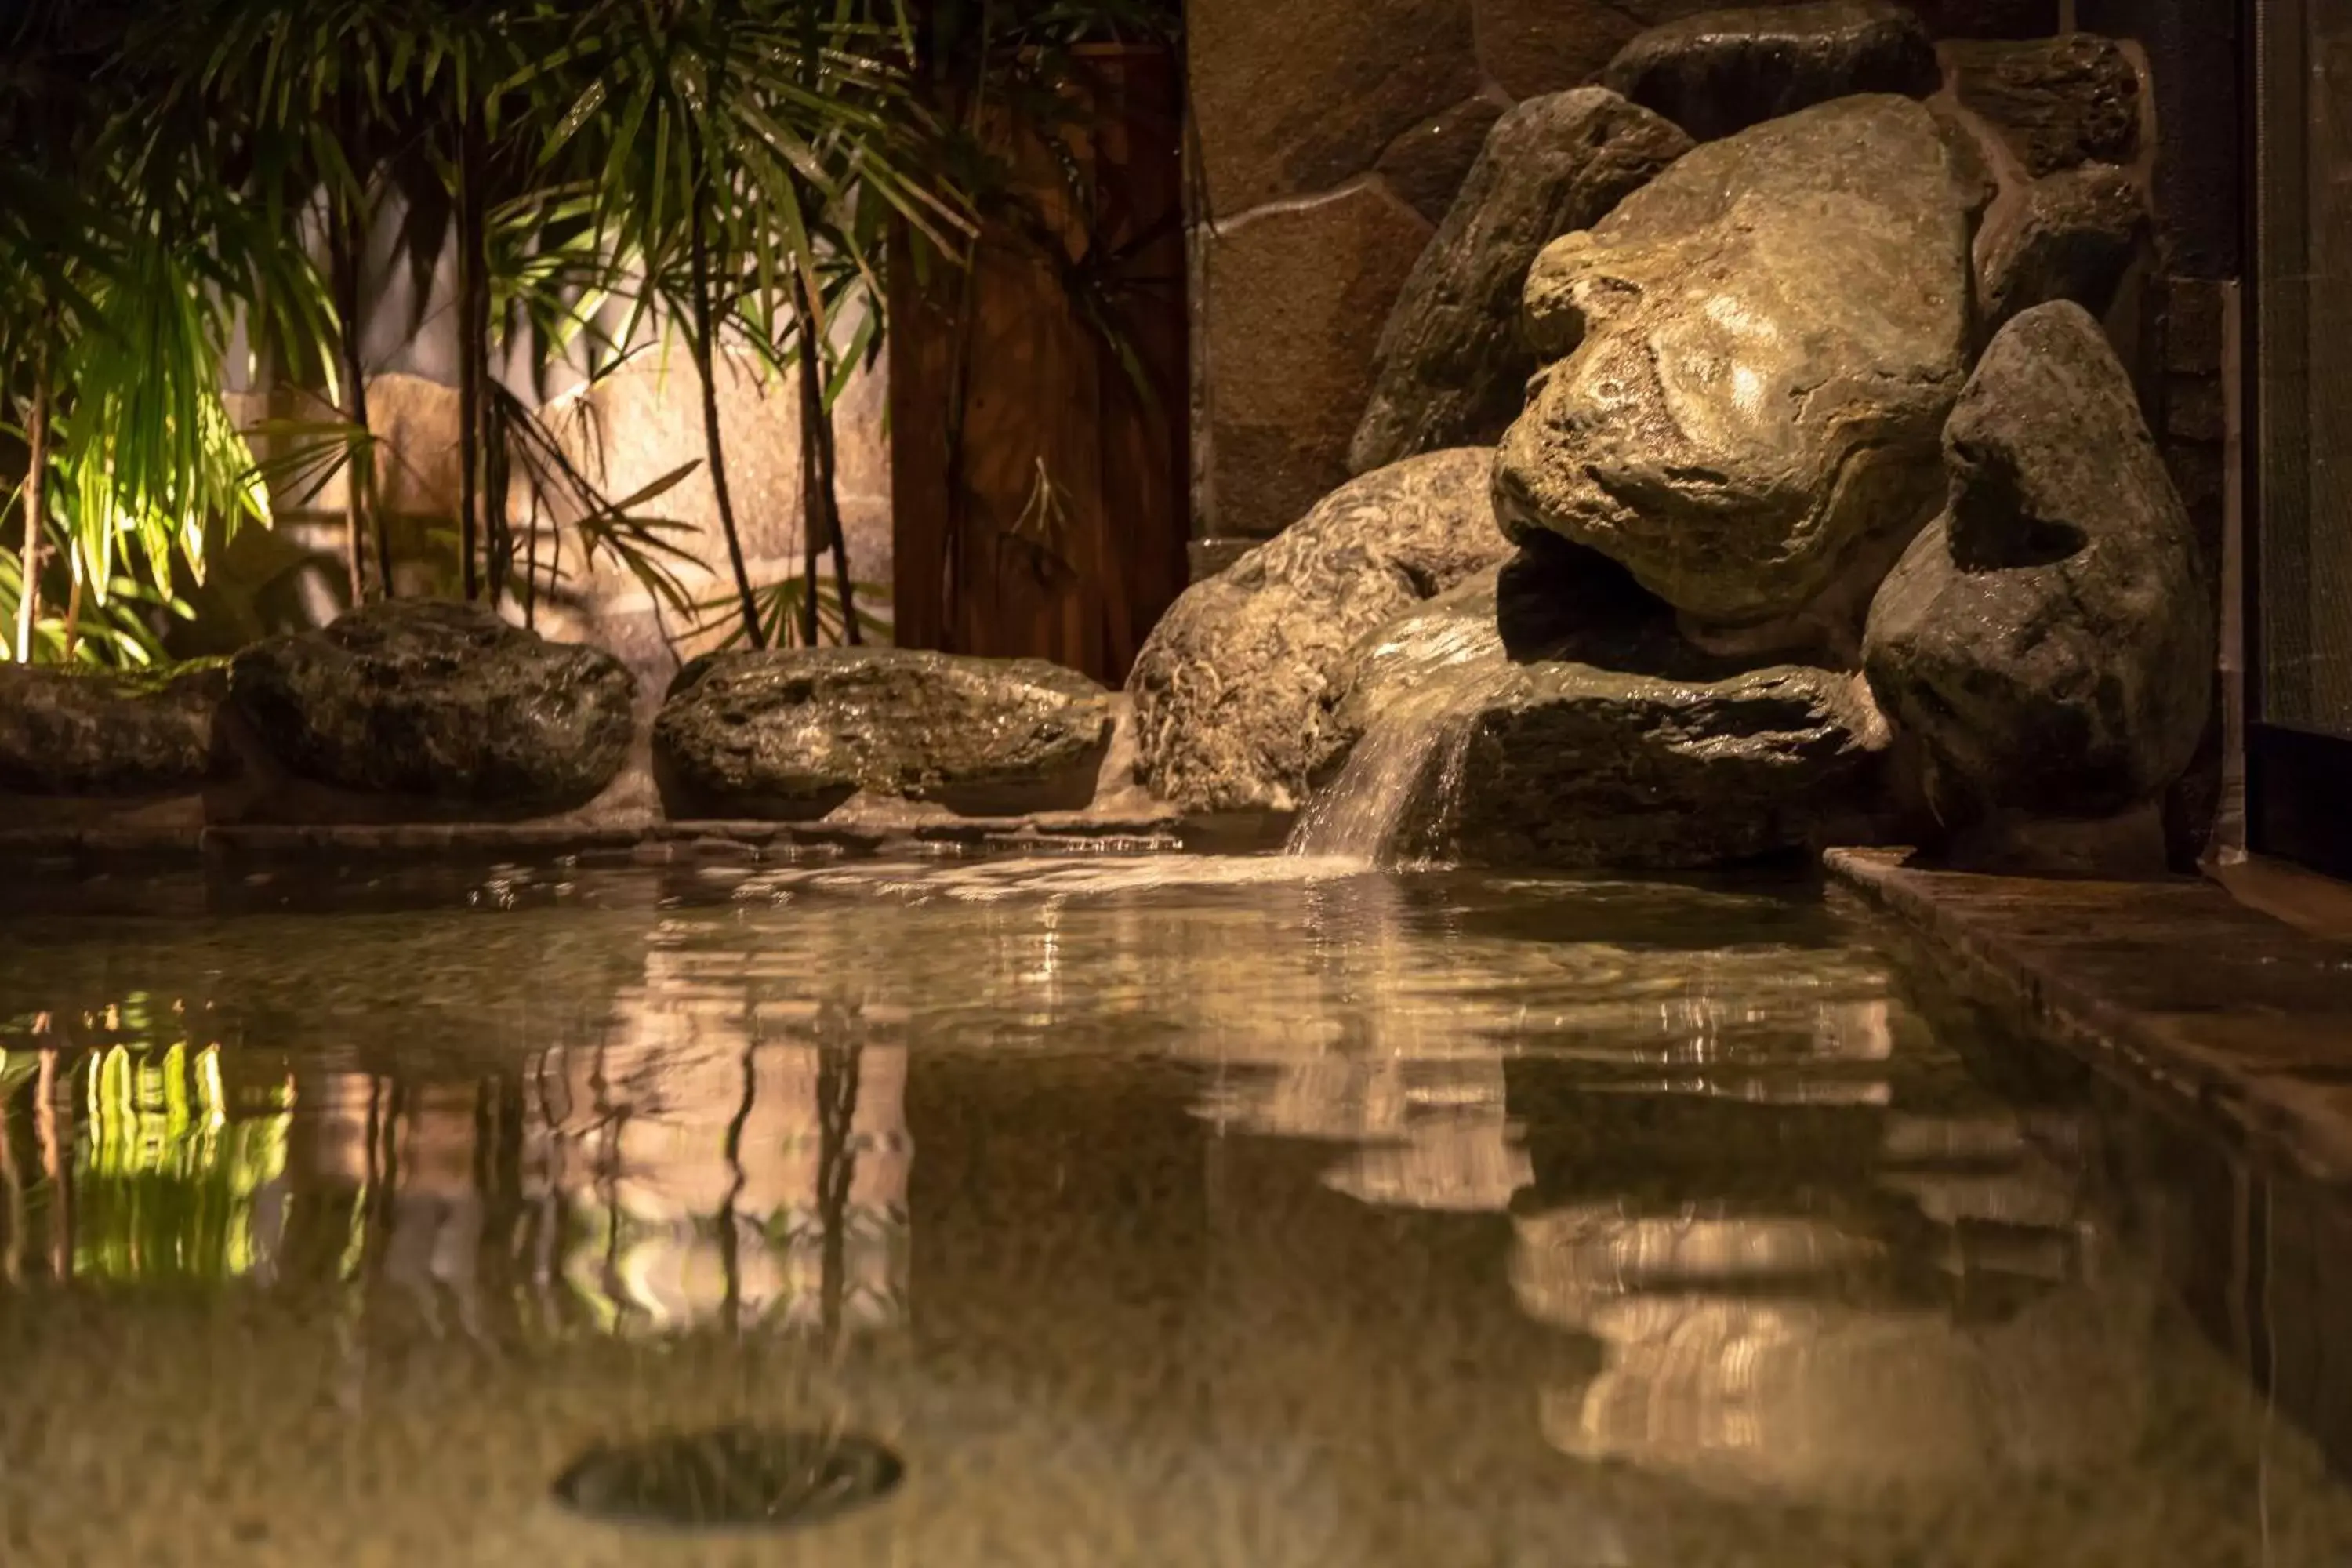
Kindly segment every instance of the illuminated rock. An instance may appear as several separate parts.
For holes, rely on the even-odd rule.
[[[896,649],[801,649],[734,652],[708,656],[680,672],[654,725],[655,768],[673,816],[790,819],[820,816],[858,792],[940,803],[975,816],[1084,807],[1092,798],[1115,722],[1110,693],[1081,675],[1038,660],[992,660]]]
[[[1527,330],[1549,363],[1497,455],[1496,515],[1516,539],[1547,530],[1617,559],[1651,592],[1703,622],[1739,626],[1797,614],[1832,587],[1875,536],[1901,537],[1926,517],[1941,489],[1937,437],[1965,378],[1969,343],[1970,215],[1937,121],[1905,98],[1846,98],[1699,147],[1595,226],[1556,241],[1538,258],[1527,285]]]
[[[1604,83],[1635,102],[1658,112],[1700,140],[1712,140],[1830,100],[1859,94],[1885,93],[1924,98],[1940,87],[1942,73],[1928,32],[1908,10],[1883,0],[1811,0],[1804,4],[1744,7],[1703,13],[1664,23],[1632,39],[1602,72]]]
[[[1350,757],[1331,790],[1339,798],[1402,719],[1424,743],[1402,758],[1389,849],[1398,856],[1495,867],[1700,867],[1874,835],[1880,777],[1891,737],[1859,675],[1814,664],[1714,656],[1685,641],[1667,613],[1608,562],[1545,545],[1381,628],[1358,647],[1352,679],[1325,723],[1326,751]],[[1522,621],[1544,623],[1523,637]]]
[[[1522,102],[1495,126],[1452,207],[1406,282],[1379,342],[1374,392],[1350,447],[1350,469],[1360,474],[1423,452],[1460,446],[1493,445],[1519,413],[1536,362],[1521,339],[1518,311],[1528,273],[1542,246],[1566,233],[1589,227],[1690,148],[1689,139],[1665,121],[1603,89],[1588,89]]]
[[[1358,479],[1327,497],[1287,531],[1181,597],[1148,639],[1128,683],[1136,703],[1140,775],[1157,793],[1184,810],[1207,813],[1290,812],[1310,793],[1310,772],[1328,752],[1321,736],[1323,704],[1356,641],[1379,625],[1504,556],[1508,547],[1496,531],[1488,489],[1490,453],[1475,447],[1420,456]]]
[[[222,759],[214,743],[215,719],[227,691],[227,671],[216,664],[119,672],[23,666],[0,662],[0,792],[45,796],[148,795],[197,789],[220,775]]]

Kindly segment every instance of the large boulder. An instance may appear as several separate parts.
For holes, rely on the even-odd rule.
[[[1358,479],[1328,496],[1286,532],[1181,597],[1150,635],[1131,673],[1143,782],[1181,810],[1205,814],[1287,813],[1305,802],[1314,768],[1328,750],[1322,740],[1325,699],[1356,641],[1370,630],[1509,553],[1495,524],[1489,493],[1492,452],[1470,447],[1424,455]]]
[[[2027,309],[2063,300],[2081,304],[2095,315],[2104,316],[2147,235],[2150,223],[2146,199],[2137,184],[2123,170],[2105,164],[2089,164],[2044,177],[2028,187],[2018,211],[2005,226],[1983,237],[1979,248],[1981,325],[1993,332]]]
[[[1536,361],[1519,331],[1520,300],[1529,268],[1543,246],[1562,234],[1590,226],[1690,148],[1690,139],[1664,120],[1604,89],[1585,89],[1523,102],[1496,123],[1437,234],[1423,252],[1387,321],[1377,353],[1374,392],[1350,447],[1350,469],[1359,475],[1428,450],[1496,442],[1519,412]]]
[[[1625,46],[1645,30],[1710,8],[1706,0],[1468,0],[1482,64],[1501,89],[1520,100],[1594,81]],[[1935,38],[2039,38],[2059,30],[2061,0],[1913,0],[1911,6]],[[1201,0],[1201,11],[1247,3],[1252,0]]]
[[[274,638],[238,654],[230,669],[230,698],[255,741],[278,765],[299,780],[433,812],[499,817],[554,813],[587,804],[618,774],[632,740],[635,682],[618,660],[598,648],[550,642],[479,605],[425,599],[374,603],[348,613],[322,630]]]
[[[0,793],[58,798],[152,795],[188,793],[217,779],[223,754],[215,745],[215,719],[228,689],[226,666],[209,661],[148,671],[107,671],[40,668],[0,662]]]
[[[887,648],[745,651],[707,656],[689,664],[675,680],[652,731],[656,775],[672,816],[794,821],[822,816],[860,792],[940,804],[970,816],[1000,816],[1083,807],[1090,799],[1113,733],[1113,694],[1080,674],[1041,661],[987,659]]]
[[[2060,37],[2009,42],[1977,42],[1948,45],[1958,100],[1992,127],[2029,175],[2038,178],[2088,163],[2129,164],[2141,146],[2141,90],[2138,73],[2118,42],[2093,35],[2074,32]]]
[[[1359,647],[1349,687],[1335,704],[1330,728],[1381,770],[1405,774],[1403,797],[1389,805],[1383,843],[1353,848],[1494,867],[1696,868],[1869,837],[1880,815],[1889,733],[1860,675],[1834,668],[1713,656],[1683,639],[1669,611],[1605,558],[1541,541],[1508,563],[1377,631]],[[1358,768],[1353,754],[1333,786],[1343,798]],[[1407,752],[1402,765],[1381,750]]]
[[[1959,823],[2003,806],[2049,816],[2104,817],[2159,794],[2188,767],[2204,731],[2214,683],[2214,609],[2189,520],[2141,416],[2128,376],[2094,320],[2077,305],[2058,302],[2023,312],[1993,340],[1954,414],[1947,437],[1951,505],[1910,547],[1873,603],[1864,651],[1870,680],[1900,731],[1920,742],[1931,799],[1947,820]]]
[[[1727,9],[1679,18],[1640,34],[1623,47],[1602,74],[1602,83],[1635,102],[1656,110],[1701,141],[1717,139],[1832,100],[1864,93],[1894,93],[1924,98],[1940,87],[1943,73],[1926,27],[1910,12],[1883,0],[1817,0],[1805,4]]]
[[[1538,351],[1554,358],[1497,454],[1496,514],[1515,539],[1548,530],[1619,559],[1650,590],[1705,622],[1743,626],[1794,614],[1829,589],[1876,534],[1916,526],[1936,503],[1939,430],[1965,379],[1969,349],[1971,216],[1937,119],[1907,99],[1871,95],[1843,100],[1697,148],[1591,229],[1565,236],[1542,252],[1528,282],[1528,328]]]

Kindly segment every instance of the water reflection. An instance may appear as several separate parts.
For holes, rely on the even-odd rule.
[[[1576,1458],[1622,1459],[1730,1492],[1853,1502],[1894,1486],[1951,1488],[1997,1471],[2082,1468],[2137,1444],[2144,1415],[2136,1372],[2150,1352],[2149,1302],[2130,1291],[2008,1290],[2000,1310],[1976,1321],[1962,1308],[1963,1289],[1926,1289],[1901,1276],[1901,1257],[1862,1221],[1693,1212],[1645,1216],[1617,1208],[1580,1208],[1529,1216],[1517,1225],[1513,1285],[1530,1314],[1600,1340],[1604,1363],[1587,1383],[1544,1390],[1541,1419],[1549,1440]],[[2005,1258],[1957,1249],[1950,1255],[1963,1277],[2002,1271]],[[2063,1232],[2051,1238],[2063,1250],[2083,1239]]]
[[[82,1024],[100,1044],[70,1052],[56,1045],[0,1049],[0,1172],[6,1223],[0,1226],[0,1268],[13,1283],[32,1271],[58,1279],[206,1284],[252,1277],[267,1283],[274,1274],[284,1221],[288,1137],[292,1120],[290,1082],[226,1084],[219,1044],[185,1037],[157,1046],[149,997],[135,994]],[[54,1038],[67,1028],[46,1015],[34,1019],[31,1035]]]
[[[2116,1219],[2099,1122],[2063,1096],[2005,1101],[1970,1071],[1966,1022],[1923,1014],[1885,957],[1819,903],[1750,889],[1372,876],[1310,861],[821,867],[625,882],[609,903],[583,872],[558,909],[454,899],[455,910],[0,929],[0,1345],[18,1349],[22,1399],[0,1407],[0,1512],[96,1482],[37,1426],[38,1410],[80,1411],[91,1450],[145,1451],[157,1424],[299,1435],[318,1561],[347,1558],[351,1489],[492,1535],[472,1497],[533,1498],[588,1444],[716,1426],[842,1421],[908,1456],[905,1541],[840,1560],[1324,1563],[1822,1562],[2153,1561],[2198,1531],[2197,1563],[2352,1562],[2352,1510],[2167,1313]],[[201,1291],[255,1313],[251,1340],[171,1317],[163,1304]],[[445,1430],[516,1460],[495,1485],[440,1455]],[[503,1559],[605,1562],[527,1528]],[[172,1369],[218,1353],[226,1371],[192,1394]],[[49,1541],[95,1542],[80,1514],[48,1518]]]
[[[187,1002],[137,995],[77,1017],[41,1013],[0,1034],[0,1258],[11,1281],[277,1285],[293,1237],[300,1289],[360,1284],[362,1300],[393,1300],[430,1324],[483,1337],[518,1326],[637,1333],[759,1324],[835,1334],[892,1326],[906,1314],[908,1138],[903,1109],[907,1054],[851,1015],[762,1007],[732,977],[656,951],[642,984],[615,994],[609,1024],[591,1040],[537,1050],[496,1072],[466,1076],[368,1070],[307,1055],[237,1051],[184,1030]]]

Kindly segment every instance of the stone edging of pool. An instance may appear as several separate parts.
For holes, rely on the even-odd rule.
[[[50,860],[165,859],[246,856],[294,858],[452,854],[537,858],[569,855],[612,856],[642,864],[902,854],[1230,851],[1279,847],[1282,825],[1239,825],[1158,815],[1130,818],[1074,814],[1066,818],[972,818],[910,815],[797,823],[625,818],[599,822],[168,825],[62,826],[0,828],[0,865]]]
[[[2256,1158],[2330,1187],[2352,1184],[2352,945],[2326,942],[2240,904],[2217,885],[2185,878],[2147,883],[2004,877],[1920,868],[1906,850],[1832,849],[1823,858],[1832,879],[1913,928],[1958,963],[1956,980],[1987,1000],[2021,1009],[2032,1030],[2096,1062],[2111,1064],[2221,1125]]]

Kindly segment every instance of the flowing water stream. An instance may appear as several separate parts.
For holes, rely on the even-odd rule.
[[[1442,824],[1458,805],[1473,723],[1480,704],[1509,678],[1498,638],[1490,626],[1466,618],[1434,616],[1410,620],[1386,643],[1371,650],[1364,664],[1379,685],[1378,700],[1362,702],[1370,713],[1339,773],[1299,816],[1286,848],[1293,856],[1382,866],[1393,858],[1409,817]]]

